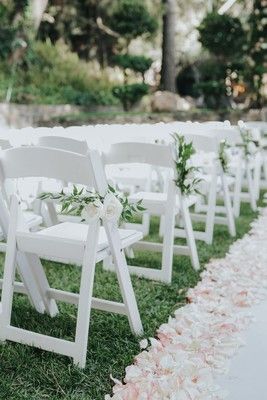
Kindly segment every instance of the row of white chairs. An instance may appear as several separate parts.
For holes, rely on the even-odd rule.
[[[195,239],[204,240],[208,243],[212,243],[214,223],[227,224],[230,235],[235,236],[234,208],[232,202],[238,195],[242,185],[235,175],[232,199],[230,190],[231,184],[218,159],[219,142],[229,136],[235,146],[238,140],[237,130],[217,124],[206,129],[204,125],[196,131],[189,123],[182,133],[192,142],[201,156],[203,173],[206,178],[206,194],[207,204],[203,204],[203,196],[184,196],[174,183],[172,147],[164,144],[130,142],[113,144],[102,155],[97,151],[91,150],[86,141],[76,140],[52,135],[48,137],[40,136],[35,146],[15,148],[3,151],[0,158],[1,171],[0,222],[4,236],[7,240],[5,267],[2,285],[2,296],[0,326],[0,339],[14,341],[31,345],[72,357],[75,363],[81,367],[85,366],[87,344],[91,307],[127,315],[132,331],[136,334],[142,334],[142,326],[132,285],[129,272],[151,279],[171,283],[173,254],[189,255],[194,268],[199,269],[199,263]],[[8,193],[6,181],[30,177],[36,180],[45,178],[59,180],[62,186],[75,183],[94,188],[103,195],[107,192],[108,178],[113,179],[118,185],[121,177],[114,174],[114,166],[123,166],[121,170],[129,168],[129,164],[147,166],[172,172],[164,175],[165,182],[161,187],[161,193],[151,191],[151,178],[148,185],[146,179],[140,180],[133,173],[131,185],[135,187],[130,196],[132,202],[142,199],[147,210],[141,228],[136,224],[121,229],[106,222],[101,227],[99,221],[88,226],[72,220],[61,222],[53,203],[42,204],[36,202],[39,211],[46,209],[49,222],[46,227],[38,230],[36,225],[30,226],[27,222],[16,195]],[[46,312],[53,316],[58,313],[56,301],[64,301],[78,305],[76,333],[74,342],[54,338],[11,326],[11,315],[13,294],[14,290],[28,295],[31,302],[39,312]],[[50,287],[40,260],[40,256],[65,263],[81,265],[81,281],[79,294],[62,291]],[[93,298],[92,293],[94,279],[95,263],[104,261],[104,268],[115,270],[119,281],[123,303]],[[142,267],[128,267],[124,252],[130,255],[132,250],[137,249],[162,252],[161,270]],[[147,234],[150,215],[161,216],[161,232],[163,243],[154,243],[141,241],[145,228]],[[205,221],[205,232],[193,232],[192,220]],[[184,237],[187,241],[185,246],[174,245],[174,237]],[[224,206],[216,206],[218,192],[222,195]],[[236,163],[242,177],[244,157]],[[17,267],[22,281],[15,283],[15,271]],[[204,154],[213,153],[210,163],[206,164]],[[200,213],[189,213],[192,206]],[[226,217],[216,216],[217,212],[226,214]],[[122,183],[127,184],[127,172]],[[165,135],[164,139],[165,143],[169,140]],[[235,140],[231,135],[236,132]],[[8,205],[10,196],[10,210]],[[141,188],[146,190],[136,191]]]

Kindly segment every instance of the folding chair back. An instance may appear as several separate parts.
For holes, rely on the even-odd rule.
[[[95,187],[96,183],[91,163],[90,162],[90,158],[84,155],[56,149],[32,146],[9,149],[3,152],[1,156],[2,178],[5,179],[14,179],[19,178],[34,177],[38,178],[42,177],[63,180],[67,180],[78,184],[78,183]]]
[[[170,146],[148,143],[129,142],[125,143],[120,143],[112,144],[110,148],[109,152],[103,154],[104,165],[131,163],[148,164],[154,166],[169,168],[173,168],[174,165],[173,160],[173,154],[172,147]]]
[[[37,146],[45,147],[50,148],[54,148],[73,152],[85,155],[88,151],[88,146],[86,141],[84,140],[80,140],[59,136],[52,135],[50,136],[42,136],[38,138]]]

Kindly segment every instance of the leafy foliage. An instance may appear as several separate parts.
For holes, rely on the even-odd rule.
[[[152,59],[144,56],[139,56],[127,54],[118,54],[113,57],[113,59],[114,63],[124,69],[130,69],[136,72],[143,74],[149,69],[153,61]]]
[[[88,63],[80,59],[76,53],[71,52],[66,44],[58,42],[54,45],[49,41],[44,42],[36,41],[31,47],[25,60],[25,68],[18,69],[12,97],[12,101],[24,103],[62,104],[67,103],[85,106],[100,104],[107,105],[116,103],[116,100],[112,94],[111,90],[112,86],[108,76],[104,70],[100,70],[92,63]]]
[[[217,13],[209,13],[204,19],[198,29],[200,34],[200,41],[204,47],[214,54],[227,58],[237,58],[244,54],[244,47],[246,43],[246,37],[245,32],[239,19],[226,14],[221,15]]]
[[[229,166],[229,158],[227,154],[227,150],[229,147],[229,146],[226,140],[224,140],[220,142],[219,151],[219,160],[221,164],[222,168],[225,173],[228,172]]]
[[[0,4],[0,19],[1,23],[0,28],[0,59],[4,59],[9,56],[12,48],[12,45],[14,41],[17,31],[16,27],[10,25],[9,11],[6,5],[2,4]]]
[[[60,193],[45,192],[40,194],[39,197],[42,200],[51,200],[59,202],[61,205],[61,212],[66,214],[75,215],[81,215],[82,212],[86,205],[100,201],[103,205],[105,197],[94,191],[85,190],[84,188],[80,189],[80,190],[74,185],[71,193],[65,193],[63,189]],[[135,215],[141,212],[145,211],[145,209],[142,205],[142,200],[140,200],[134,204],[130,204],[127,197],[117,193],[115,189],[110,185],[107,192],[114,194],[121,204],[123,208],[121,215],[121,221],[128,222],[132,221]]]
[[[128,39],[132,39],[145,34],[149,36],[156,31],[158,26],[157,21],[149,12],[144,2],[140,0],[118,0],[111,16],[109,24],[112,29],[117,32],[122,36]]]
[[[239,127],[240,133],[242,140],[242,145],[241,145],[243,149],[245,157],[249,158],[251,156],[256,155],[254,154],[258,151],[259,143],[253,139],[253,136],[250,130],[251,129],[249,129],[245,127]]]
[[[175,132],[172,136],[174,140],[175,152],[175,159],[174,159],[176,170],[176,176],[175,180],[176,186],[180,189],[182,194],[189,195],[195,193],[199,193],[198,186],[202,179],[197,178],[196,175],[198,168],[194,166],[189,162],[191,158],[195,152],[192,141],[186,144],[185,137]]]
[[[112,91],[113,95],[120,100],[123,105],[124,109],[127,110],[139,100],[146,94],[148,93],[148,85],[147,85],[143,83],[136,83],[132,84],[127,84],[119,86],[115,86]]]
[[[50,39],[52,43],[56,43],[60,39],[66,43],[72,51],[77,53],[80,58],[87,60],[97,59],[103,67],[106,65],[110,58],[114,44],[117,42],[118,39],[106,33],[98,24],[98,19],[105,21],[110,9],[110,0],[66,0],[62,1],[56,0],[50,0],[46,12],[49,17],[43,19],[38,32],[38,39],[44,41]]]
[[[266,72],[267,74],[267,52],[266,48],[267,44],[267,15],[266,11],[267,9],[267,5],[265,0],[253,0],[253,10],[250,15],[248,23],[249,23],[250,31],[248,47],[249,47],[249,59],[247,71],[247,77],[253,91],[253,100],[256,106],[262,106],[264,100],[261,91],[262,86],[263,82],[263,77]]]

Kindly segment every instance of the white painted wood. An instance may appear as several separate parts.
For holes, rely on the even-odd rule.
[[[3,152],[1,158],[3,173],[6,179],[13,179],[27,177],[43,177],[78,183],[94,187],[95,183],[88,167],[88,161],[86,157],[76,153],[55,149],[31,146],[26,146],[24,147],[9,149]]]
[[[51,136],[43,136],[39,137],[37,142],[37,146],[43,147],[52,148],[68,151],[84,155],[86,155],[88,151],[88,146],[86,141],[84,140],[80,140],[69,138],[68,138],[61,136],[49,135]]]
[[[21,278],[28,290],[28,294],[30,302],[36,309],[38,312],[43,313],[45,310],[45,305],[42,297],[40,293],[38,285],[32,274],[32,266],[29,261],[27,256],[18,251],[16,255],[16,262],[19,274]],[[0,191],[0,225],[2,229],[3,233],[3,239],[6,240],[8,233],[10,217],[4,198]],[[7,243],[1,243],[1,250],[6,252],[7,248]],[[53,314],[57,312],[54,310]]]
[[[222,181],[222,185],[224,194],[224,202],[226,210],[228,227],[229,232],[232,237],[236,236],[236,232],[234,216],[233,209],[230,196],[229,189],[226,179],[225,175],[222,171],[221,177]]]
[[[127,315],[132,331],[136,334],[143,334],[142,325],[124,254],[123,248],[130,246],[142,237],[140,232],[125,230],[119,230],[116,225],[104,224],[104,228],[106,235],[106,239],[99,240],[99,221],[87,225],[68,222],[49,227],[37,232],[30,232],[24,221],[16,196],[12,196],[7,244],[7,250],[2,288],[2,312],[0,316],[1,340],[11,340],[30,345],[72,357],[75,364],[82,368],[85,367],[90,316],[92,305],[99,309]],[[78,312],[75,339],[74,343],[72,342],[12,327],[10,321],[14,288],[21,293],[28,293],[27,283],[14,283],[17,251],[26,257],[30,267],[28,274],[32,276],[37,284],[41,298],[51,315],[55,315],[57,311],[55,299],[64,300],[78,305]],[[73,167],[81,167],[85,169],[71,174],[80,182],[88,186],[93,184],[96,190],[104,196],[108,187],[103,165],[99,153],[92,151],[85,155],[40,147],[25,150],[17,153],[17,149],[9,150],[0,159],[1,167],[3,172],[2,181],[7,177],[18,177],[21,166],[23,176],[33,176],[47,175],[53,178],[66,178]],[[82,265],[80,291],[79,295],[66,293],[53,290],[48,283],[38,255],[46,256],[49,260],[55,257],[76,261]],[[117,274],[124,303],[118,303],[100,299],[93,299],[92,295],[94,279],[95,263],[111,255],[114,260],[115,270]],[[36,163],[38,155],[38,166],[30,166],[29,162]],[[67,168],[64,173],[60,162]],[[46,171],[45,162],[50,163]],[[72,229],[79,225],[79,230]],[[17,166],[12,165],[17,161]]]
[[[179,252],[191,256],[192,264],[194,268],[199,268],[199,263],[190,225],[188,221],[188,217],[185,210],[192,204],[196,203],[196,198],[188,198],[184,199],[180,192],[177,190],[173,180],[174,172],[173,152],[171,146],[147,143],[129,142],[123,143],[112,144],[109,152],[103,153],[103,159],[106,165],[137,163],[172,169],[173,173],[168,175],[168,192],[164,193],[140,192],[130,196],[130,201],[135,202],[140,199],[143,200],[143,205],[147,210],[150,215],[155,215],[164,216],[164,227],[162,227],[163,244],[144,242],[139,243],[133,248],[146,249],[153,251],[162,251],[162,261],[161,270],[139,267],[130,267],[130,272],[149,279],[154,279],[162,281],[170,284],[172,275],[173,255]],[[174,247],[174,236],[175,218],[180,212],[183,218],[187,218],[186,225],[188,242],[186,246],[178,246]],[[104,265],[104,269],[114,269],[113,265],[108,266],[107,261]],[[181,212],[181,205],[183,202],[183,211]]]
[[[254,188],[253,178],[251,168],[250,170],[249,166],[247,162],[246,169],[246,174],[248,185],[248,189],[250,201],[251,209],[254,211],[258,210],[257,209],[256,198],[256,194]]]

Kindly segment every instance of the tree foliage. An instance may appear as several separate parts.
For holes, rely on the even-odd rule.
[[[136,55],[124,54],[118,54],[113,57],[113,62],[117,65],[124,69],[130,69],[135,72],[140,73],[143,75],[150,67],[153,61],[152,59],[141,55],[141,56]]]
[[[199,39],[203,46],[205,48],[215,55],[220,56],[226,59],[239,57],[244,54],[244,49],[246,42],[246,34],[239,19],[230,16],[226,14],[221,15],[217,13],[209,13],[204,19],[198,29],[200,35]]]
[[[263,78],[264,73],[267,73],[267,7],[266,0],[254,0],[253,5],[253,11],[250,15],[249,22],[250,31],[249,40],[249,62],[248,64],[250,67],[247,72],[248,78],[255,94],[254,99],[259,106],[262,102],[261,89]]]
[[[147,85],[143,83],[135,83],[133,84],[127,84],[119,86],[115,86],[113,89],[113,95],[121,101],[125,110],[129,110],[132,106],[146,94],[148,93],[148,85]]]
[[[131,1],[133,0],[118,0],[113,10],[112,15],[110,19],[109,24],[112,29],[117,32],[122,36],[130,40],[139,36],[144,35],[150,36],[152,34],[156,32],[158,25],[157,20],[149,12],[146,6],[143,1],[139,0]]]

